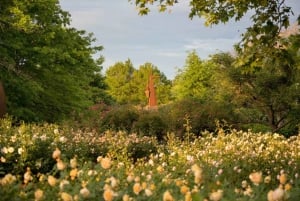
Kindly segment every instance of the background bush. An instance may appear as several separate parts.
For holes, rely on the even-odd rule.
[[[139,118],[135,123],[134,126],[134,130],[143,136],[151,136],[155,137],[160,141],[162,141],[167,130],[167,125],[165,121],[156,110],[151,110],[149,111],[145,111],[140,113]]]
[[[134,123],[138,120],[139,116],[138,110],[133,106],[125,105],[121,105],[123,106],[116,106],[112,107],[112,109],[105,114],[103,116],[101,120],[101,126],[100,124],[101,131],[104,131],[110,129],[118,131],[119,130],[130,132],[133,128]]]

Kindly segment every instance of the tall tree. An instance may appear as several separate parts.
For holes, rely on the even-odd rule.
[[[38,0],[33,1],[29,0],[20,1],[16,0],[5,0],[1,2],[0,9],[0,78],[3,82],[7,97],[8,113],[15,116],[19,119],[31,121],[58,121],[66,117],[72,112],[85,108],[93,103],[91,99],[93,86],[90,85],[93,78],[94,73],[100,72],[101,68],[97,62],[93,59],[92,55],[103,48],[100,46],[91,46],[92,42],[95,40],[92,35],[69,27],[70,19],[70,15],[61,9],[58,0],[48,0],[44,1]]]
[[[190,98],[205,99],[209,96],[211,85],[211,79],[214,72],[215,65],[208,61],[201,60],[195,51],[193,51],[188,54],[184,68],[180,70],[174,80],[173,87],[172,91],[174,96],[177,99]]]
[[[280,43],[281,45],[277,47],[281,51],[274,51],[275,55],[270,58],[265,58],[264,68],[258,68],[255,72],[247,73],[241,69],[233,68],[231,74],[231,78],[239,87],[238,93],[235,95],[242,97],[244,108],[255,109],[260,112],[256,118],[256,123],[266,124],[273,132],[296,132],[297,125],[300,119],[299,113],[300,111],[299,103],[300,97],[299,85],[300,81],[299,54],[300,35],[299,34],[282,39]]]
[[[128,103],[130,97],[132,93],[134,93],[133,89],[130,85],[130,82],[132,78],[133,74],[135,70],[131,61],[128,59],[127,61],[123,62],[118,62],[112,66],[110,66],[107,70],[105,74],[105,81],[108,87],[107,91],[109,95],[119,103],[124,104],[124,103]]]

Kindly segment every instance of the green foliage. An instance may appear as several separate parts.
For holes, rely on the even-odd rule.
[[[298,155],[299,151],[299,136],[288,138],[278,134],[245,132],[241,131],[229,130],[226,135],[221,127],[218,131],[218,135],[208,132],[190,141],[177,139],[169,133],[166,144],[158,144],[154,138],[145,137],[140,138],[133,134],[108,131],[100,135],[93,132],[76,131],[48,124],[40,125],[24,124],[13,127],[10,119],[3,119],[0,123],[0,144],[1,148],[0,157],[0,170],[4,170],[4,165],[11,162],[13,168],[2,173],[0,177],[0,186],[1,200],[43,200],[47,201],[72,199],[85,200],[107,200],[111,197],[115,200],[122,200],[126,198],[137,200],[164,200],[168,198],[172,200],[185,200],[190,197],[194,200],[213,200],[217,197],[223,200],[251,200],[256,201],[267,200],[269,194],[277,195],[282,200],[297,200],[299,196],[299,171],[300,163]],[[34,165],[46,149],[36,143],[49,142],[47,151],[40,161],[48,161],[54,164],[47,172],[33,171]],[[94,147],[107,147],[106,152],[95,153],[93,157],[88,156]],[[18,151],[21,145],[26,148],[35,147],[19,154]],[[27,164],[23,163],[25,154],[32,162]],[[43,166],[48,164],[41,163],[41,169],[45,170]],[[72,153],[79,153],[79,155],[68,155]],[[34,152],[42,152],[38,154]]]
[[[69,27],[70,15],[61,9],[58,1],[54,0],[40,1],[27,1],[6,1],[1,4],[0,19],[0,63],[1,67],[0,72],[0,79],[3,83],[6,92],[8,109],[8,113],[20,120],[31,121],[43,121],[54,122],[59,121],[67,117],[72,111],[79,111],[91,105],[100,99],[99,95],[95,98],[95,93],[99,93],[99,85],[92,85],[91,82],[95,80],[95,73],[101,72],[101,59],[97,61],[93,59],[92,55],[103,48],[100,46],[91,46],[95,40],[92,35]]]
[[[166,132],[167,125],[164,119],[162,119],[158,112],[149,110],[151,111],[147,111],[143,112],[139,115],[139,119],[137,121],[134,125],[134,130],[138,132],[140,134],[144,136],[151,136],[155,137],[160,141],[162,141],[164,139],[164,135]]]
[[[101,127],[102,131],[110,129],[117,131],[121,131],[120,130],[128,132],[132,131],[134,123],[138,120],[139,116],[139,114],[136,108],[132,106],[126,105],[122,105],[124,106],[118,106],[112,107],[111,111],[106,112],[102,119]]]
[[[115,99],[117,103],[128,103],[128,99],[133,92],[133,91],[130,85],[130,81],[134,71],[134,69],[133,65],[130,60],[127,60],[125,63],[119,62],[108,68],[105,74],[105,83],[106,83],[108,87],[107,92],[113,99]]]
[[[132,142],[128,145],[127,150],[127,152],[130,158],[135,162],[140,159],[144,160],[148,158],[149,158],[150,155],[154,155],[157,154],[157,144],[150,141],[151,142],[144,141],[146,142],[143,141],[139,142]]]
[[[108,105],[104,103],[98,103],[83,111],[79,113],[72,113],[67,120],[64,120],[64,121],[60,123],[60,125],[74,128],[76,130],[91,130],[102,131],[101,126],[103,126],[102,124],[102,120],[107,113],[108,112],[112,109],[111,106]]]
[[[179,100],[185,98],[190,98],[207,99],[209,96],[209,89],[211,86],[210,80],[214,72],[214,66],[211,62],[202,61],[198,56],[194,50],[193,52],[189,53],[186,60],[186,63],[183,69],[179,72],[175,78],[173,85],[172,91],[174,97]]]
[[[145,92],[150,73],[152,73],[155,77],[156,96],[159,104],[165,104],[171,100],[171,92],[170,94],[171,87],[171,83],[162,72],[159,71],[157,67],[150,63],[146,63],[142,65],[137,69],[134,68],[130,60],[123,63],[119,62],[112,66],[107,69],[106,74],[105,81],[108,86],[107,91],[116,102],[120,104],[132,104],[136,105],[143,106],[147,105],[148,101]]]
[[[284,39],[285,48],[274,50],[274,55],[265,59],[264,66],[259,67],[256,71],[246,73],[241,69],[232,67],[229,71],[229,75],[232,79],[232,83],[235,83],[238,89],[235,93],[240,106],[244,108],[239,110],[249,114],[254,114],[257,116],[248,115],[248,122],[265,124],[274,132],[281,132],[290,135],[296,131],[299,120],[299,108],[298,104],[299,96],[298,86],[299,80],[299,55],[297,55],[293,45],[297,40],[297,36],[293,36],[289,39]]]
[[[167,122],[168,127],[168,131],[175,132],[178,136],[183,137],[187,134],[187,130],[185,126],[188,117],[190,127],[189,132],[196,135],[200,135],[204,130],[210,131],[214,131],[216,126],[215,123],[216,120],[225,120],[229,122],[229,124],[233,122],[234,118],[234,114],[230,107],[230,105],[228,106],[214,102],[204,102],[197,99],[186,98],[168,105],[164,107],[162,107],[160,112],[165,122]]]

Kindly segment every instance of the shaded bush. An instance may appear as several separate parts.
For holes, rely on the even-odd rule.
[[[163,140],[164,134],[165,134],[167,129],[167,125],[159,114],[159,113],[153,110],[154,111],[146,111],[141,114],[137,122],[135,123],[134,128],[135,131],[144,136],[151,136],[156,137],[159,141]]]
[[[89,108],[86,110],[79,113],[73,113],[68,120],[63,121],[60,126],[67,127],[71,127],[76,130],[80,129],[87,130],[92,130],[101,131],[102,120],[107,113],[111,110],[111,106],[104,103],[101,103],[94,105]]]
[[[110,129],[118,131],[120,130],[124,131],[129,132],[133,129],[133,124],[138,120],[139,116],[137,109],[132,106],[126,105],[122,106],[116,106],[113,108],[103,116],[102,121],[100,127],[101,127],[101,131],[109,130]]]
[[[233,121],[234,117],[233,113],[230,109],[230,107],[225,105],[216,103],[208,102],[204,102],[200,100],[191,98],[187,98],[170,104],[162,107],[159,109],[160,115],[165,122],[167,122],[168,127],[168,131],[175,132],[177,136],[183,137],[187,130],[186,129],[189,125],[190,129],[189,132],[199,135],[203,131],[207,130],[208,131],[213,131],[217,128],[215,124],[216,120],[226,120],[229,124]],[[187,125],[187,120],[190,123]]]
[[[151,142],[146,142],[140,141],[142,142],[133,142],[128,145],[127,150],[128,156],[134,160],[132,161],[136,162],[138,159],[147,158],[152,154],[158,153],[157,152],[157,146],[155,143]]]

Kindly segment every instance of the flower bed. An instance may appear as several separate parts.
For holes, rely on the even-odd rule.
[[[146,137],[139,137],[134,134],[127,134],[123,132],[107,132],[100,134],[93,132],[74,131],[71,129],[61,128],[55,125],[23,125],[12,127],[10,120],[1,120],[0,131],[0,159],[0,190],[1,200],[61,200],[65,201],[78,200],[148,200],[181,201],[255,200],[259,201],[264,200],[274,201],[287,200],[299,200],[300,194],[300,181],[299,177],[300,165],[300,136],[295,136],[287,139],[278,134],[245,132],[232,130],[230,134],[224,134],[221,129],[217,135],[210,133],[203,133],[202,137],[183,140],[179,140],[173,134],[168,134],[165,144],[159,144],[154,138]]]

